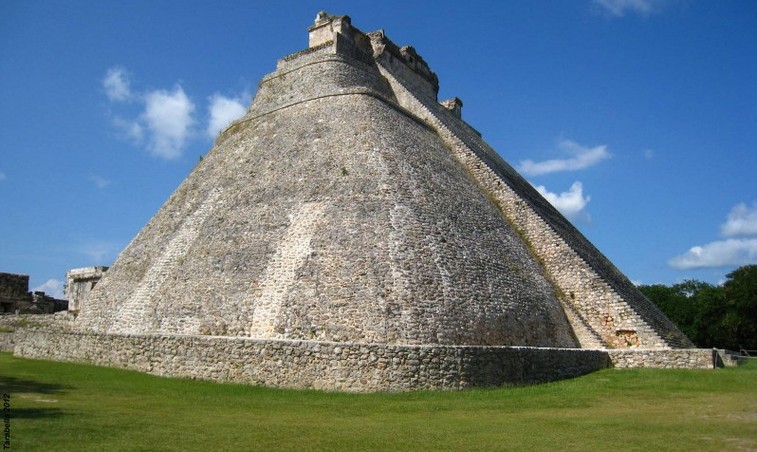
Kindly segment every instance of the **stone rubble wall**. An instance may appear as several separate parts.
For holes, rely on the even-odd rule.
[[[433,346],[413,346],[307,341],[267,340],[228,337],[59,333],[47,331],[27,331],[24,338],[16,344],[15,355],[28,358],[87,363],[150,373],[155,375],[261,385],[285,388],[369,392],[380,391],[445,390],[539,383],[582,375],[610,366],[605,352],[596,350],[519,347]]]

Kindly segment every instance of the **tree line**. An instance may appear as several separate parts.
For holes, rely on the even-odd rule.
[[[671,321],[699,347],[704,348],[714,347],[735,350],[757,350],[757,265],[747,265],[737,269],[726,276],[726,281],[721,285],[713,285],[702,281],[690,280],[669,286],[659,284],[638,286],[641,292],[661,309]]]

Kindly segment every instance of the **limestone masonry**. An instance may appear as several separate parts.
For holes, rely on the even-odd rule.
[[[469,386],[536,382],[574,376],[608,366],[646,364],[667,367],[710,367],[711,350],[687,350],[693,344],[590,243],[462,119],[462,100],[437,101],[438,77],[412,47],[398,47],[380,31],[365,34],[352,25],[349,17],[320,13],[309,32],[309,48],[280,59],[275,72],[264,77],[246,115],[220,134],[214,147],[121,254],[97,284],[79,306],[78,317],[62,331],[30,331],[14,345],[16,354],[124,367],[158,374],[283,386],[357,391],[464,388]]]
[[[109,267],[103,266],[78,268],[67,271],[66,276],[65,297],[69,302],[68,310],[78,312],[86,301],[90,293],[102,277]]]

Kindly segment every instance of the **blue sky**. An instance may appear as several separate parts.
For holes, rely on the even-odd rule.
[[[319,10],[350,15],[354,25],[366,32],[382,28],[398,45],[413,45],[440,77],[440,99],[458,96],[464,101],[463,116],[503,156],[560,208],[604,254],[635,282],[671,284],[688,278],[717,283],[732,269],[757,259],[757,2],[724,0],[422,1],[216,1],[65,1],[5,0],[0,7],[0,271],[30,274],[32,288],[59,295],[67,268],[110,264],[212,145],[217,130],[246,108],[261,77],[274,70],[276,59],[307,47],[307,30]]]

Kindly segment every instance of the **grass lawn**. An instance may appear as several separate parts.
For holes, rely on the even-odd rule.
[[[346,394],[275,389],[163,378],[127,371],[90,366],[22,359],[0,353],[0,389],[10,396],[11,450],[303,450],[471,450],[496,449],[543,450],[752,450],[757,449],[757,361],[737,368],[709,371],[628,369],[600,371],[580,378],[536,386],[455,392],[425,392],[382,394]]]

